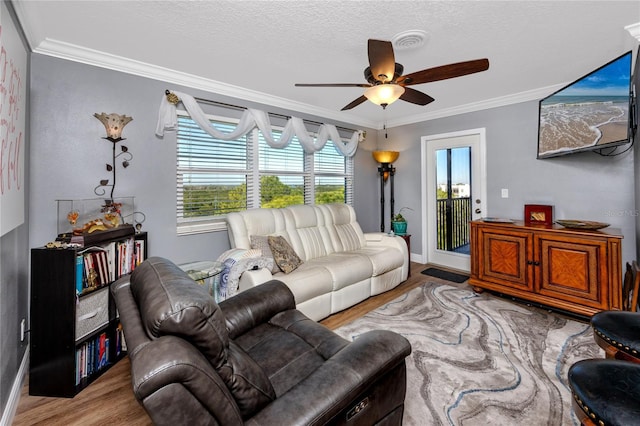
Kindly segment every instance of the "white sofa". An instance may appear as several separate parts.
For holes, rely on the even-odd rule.
[[[250,237],[254,235],[267,236],[283,236],[303,261],[298,268],[287,274],[280,272],[273,274],[267,269],[244,272],[241,277],[238,291],[263,283],[273,278],[283,282],[293,291],[298,309],[314,320],[319,320],[356,304],[372,296],[389,290],[406,280],[409,270],[408,250],[404,239],[381,233],[364,233],[356,220],[355,211],[348,204],[330,204],[326,205],[298,205],[277,209],[252,209],[227,215],[228,232],[232,248],[252,249]]]

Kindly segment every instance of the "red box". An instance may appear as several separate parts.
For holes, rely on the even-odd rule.
[[[553,206],[547,205],[526,204],[524,207],[524,220],[525,224],[536,224],[553,225]]]

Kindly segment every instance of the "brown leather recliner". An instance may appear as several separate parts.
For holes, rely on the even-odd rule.
[[[166,259],[154,257],[142,263],[129,277],[121,279],[111,286],[124,329],[131,366],[133,392],[155,424],[246,425],[401,425],[406,387],[405,357],[411,353],[410,343],[403,337],[390,331],[370,331],[349,342],[296,310],[292,293],[283,283],[275,280],[248,290],[217,304],[204,288],[193,281],[178,267]]]

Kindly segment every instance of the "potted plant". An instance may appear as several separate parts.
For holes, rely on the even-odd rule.
[[[407,222],[402,213],[405,209],[408,210],[413,210],[408,207],[402,207],[399,212],[392,217],[392,227],[394,234],[399,235],[405,235],[407,230]]]

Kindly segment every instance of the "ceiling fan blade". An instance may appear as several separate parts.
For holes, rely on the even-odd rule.
[[[367,100],[367,98],[363,95],[361,96],[350,103],[341,109],[342,111],[351,109],[361,104]]]
[[[435,99],[428,95],[424,93],[414,89],[405,86],[405,91],[400,97],[400,99],[408,102],[420,105],[426,105],[434,101]]]
[[[379,40],[369,39],[368,42],[368,54],[371,72],[374,79],[381,82],[387,82],[393,80],[395,69],[395,60],[393,48],[391,42]]]
[[[371,84],[365,83],[352,83],[320,84],[304,84],[296,83],[295,86],[298,87],[371,87]]]
[[[487,58],[475,60],[455,63],[427,69],[402,76],[396,82],[404,86],[419,84],[453,78],[462,76],[487,70],[489,67],[489,62]]]

